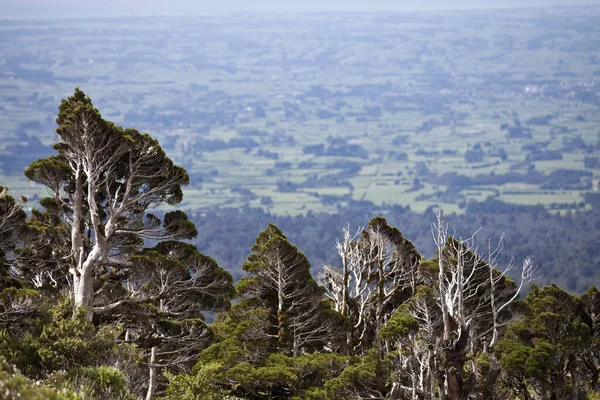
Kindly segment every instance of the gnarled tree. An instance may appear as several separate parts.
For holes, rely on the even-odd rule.
[[[94,301],[96,292],[102,288],[97,278],[110,272],[118,273],[121,268],[132,266],[131,257],[143,244],[143,239],[159,239],[192,238],[197,234],[195,227],[182,212],[168,212],[162,220],[147,212],[151,208],[165,203],[172,205],[179,203],[183,196],[181,186],[188,183],[188,175],[184,169],[176,165],[169,159],[156,140],[133,129],[124,129],[104,120],[89,98],[77,88],[73,95],[61,103],[57,120],[58,127],[56,132],[60,141],[53,146],[58,155],[33,162],[25,172],[27,178],[45,185],[50,192],[52,201],[44,200],[47,212],[55,214],[68,226],[70,233],[70,252],[62,257],[68,265],[72,288],[71,293],[74,309],[85,308],[89,319],[93,317],[95,307],[104,308],[107,304],[99,304]]]
[[[352,237],[348,228],[344,229],[344,240],[335,244],[342,261],[342,269],[326,266],[319,277],[327,290],[325,295],[334,302],[335,307],[352,322],[352,332],[347,338],[347,352],[364,352],[366,343],[374,340],[378,353],[382,355],[381,331],[392,313],[412,296],[420,279],[418,275],[418,268],[421,258],[413,244],[401,234],[397,228],[390,226],[384,218],[376,217],[371,220],[367,228],[360,231],[360,238],[356,235]]]
[[[508,323],[515,319],[518,309],[516,308],[521,290],[533,280],[535,269],[530,259],[524,260],[518,285],[505,275],[514,267],[513,261],[503,270],[497,269],[495,265],[496,256],[501,249],[502,239],[499,246],[494,251],[490,250],[487,259],[479,255],[474,244],[474,235],[466,239],[458,239],[448,236],[441,209],[437,213],[437,222],[433,227],[434,239],[437,249],[437,258],[422,264],[421,271],[426,280],[430,281],[442,314],[442,340],[436,345],[442,358],[438,364],[441,369],[438,386],[449,399],[463,399],[471,393],[479,392],[489,396],[493,391],[500,369],[493,353],[493,349]],[[491,366],[484,374],[479,370],[477,358],[482,353],[488,358]],[[464,377],[468,351],[471,356],[471,372],[469,381]]]

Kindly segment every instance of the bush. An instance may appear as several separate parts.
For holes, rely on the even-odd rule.
[[[208,400],[219,400],[227,398],[233,399],[233,397],[228,397],[227,392],[215,386],[215,378],[218,373],[222,373],[222,366],[218,363],[211,363],[194,370],[196,371],[193,375],[185,374],[180,374],[176,375],[169,373],[165,374],[169,382],[168,386],[163,397],[164,400],[195,400],[199,399]]]
[[[59,389],[71,391],[77,394],[81,400],[93,400],[97,399],[110,400],[134,400],[137,398],[130,393],[124,374],[116,368],[104,366],[98,367],[75,367],[66,372],[58,372],[52,375],[48,381],[51,385]]]
[[[66,390],[62,390],[58,391],[52,388],[42,385],[38,382],[34,382],[20,374],[19,370],[7,364],[3,358],[0,358],[0,398],[3,400],[77,400],[77,396]]]

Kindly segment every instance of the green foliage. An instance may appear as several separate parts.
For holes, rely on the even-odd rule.
[[[505,338],[500,341],[495,348],[495,352],[499,359],[504,371],[508,374],[520,380],[522,380],[529,375],[526,371],[526,365],[531,353],[531,347],[527,346],[523,346],[523,344],[516,340],[512,340]]]
[[[223,368],[219,363],[209,363],[204,365],[200,368],[196,369],[194,374],[178,374],[166,373],[165,375],[168,380],[168,386],[162,399],[167,400],[211,400],[234,399],[229,395],[229,391],[222,389],[217,386],[216,377],[222,374]]]
[[[112,367],[101,366],[99,367],[74,367],[65,372],[63,371],[57,372],[51,375],[47,383],[54,387],[64,389],[76,393],[81,400],[93,400],[97,399],[114,400],[134,400],[137,398],[130,393],[125,377],[122,372],[117,369]]]
[[[600,400],[600,393],[596,392],[590,392],[586,395],[588,396],[587,400]]]
[[[122,346],[116,342],[118,331],[109,326],[103,326],[98,329],[90,322],[86,320],[84,310],[80,310],[73,316],[69,300],[62,300],[59,304],[40,311],[24,332],[12,333],[5,331],[0,334],[0,353],[28,374],[39,377],[58,370],[66,371],[73,367],[99,365],[108,360],[115,361],[120,358],[116,355],[131,356],[126,344]]]
[[[3,400],[80,400],[80,398],[71,392],[65,389],[57,390],[30,380],[21,374],[18,369],[6,364],[5,360],[0,357],[0,398]]]
[[[232,306],[228,313],[220,315],[212,327],[216,337],[216,342],[201,352],[198,363],[193,371],[205,364],[218,362],[226,369],[230,368],[239,363],[244,362],[259,363],[268,355],[270,348],[270,343],[264,340],[264,334],[268,315],[264,308],[258,307],[255,298],[238,303]]]
[[[37,350],[37,355],[44,369],[51,371],[56,370],[66,370],[75,366],[88,365],[103,355],[113,347],[114,342],[112,337],[105,337],[101,334],[97,334],[95,326],[86,320],[85,310],[78,310],[74,316],[71,315],[72,311],[69,303],[64,302],[60,305],[50,309],[43,323],[43,327],[39,336],[32,339],[32,344]]]
[[[8,309],[8,303],[13,304],[23,302],[33,298],[39,298],[40,296],[39,292],[33,289],[27,288],[8,287],[0,291],[0,313],[3,309],[1,304],[4,303],[4,310]]]
[[[191,239],[197,236],[198,232],[194,224],[190,221],[185,213],[181,211],[174,211],[165,214],[163,223],[165,231],[171,234],[175,237],[185,239]]]
[[[27,178],[33,181],[41,183],[55,190],[57,190],[60,186],[69,183],[73,178],[73,172],[69,165],[65,162],[65,158],[61,156],[52,156],[47,158],[38,160],[31,163],[24,173]],[[61,148],[56,146],[55,145],[55,149]]]
[[[329,380],[325,383],[324,387],[328,400],[348,400],[366,397],[373,395],[385,398],[385,394],[389,389],[389,376],[391,372],[391,362],[380,359],[374,350],[370,350],[364,357],[353,357],[350,365],[344,369],[339,376]]]
[[[392,339],[399,336],[406,336],[410,333],[417,333],[419,326],[418,321],[407,312],[408,307],[404,304],[393,314],[388,322],[381,332],[382,339]]]
[[[243,393],[246,396],[254,398],[261,397],[271,398],[275,396],[284,396],[288,393],[289,387],[293,385],[295,377],[294,373],[284,365],[277,363],[268,363],[264,366],[260,367],[255,367],[248,363],[241,363],[228,370],[226,375],[233,383],[232,390]]]
[[[553,284],[542,289],[534,285],[526,300],[530,310],[523,321],[511,324],[505,336],[495,348],[495,352],[509,380],[520,390],[525,387],[531,386],[544,395],[563,398],[574,390],[572,382],[577,381],[580,386],[596,387],[587,375],[585,358],[585,354],[597,347],[597,339],[592,336],[589,326],[582,322],[582,317],[579,312],[579,300]]]
[[[214,345],[203,353],[201,359],[194,369],[194,375],[181,378],[170,377],[170,383],[167,393],[191,393],[196,396],[212,393],[229,393],[250,399],[273,398],[289,398],[295,396],[302,398],[320,398],[314,396],[318,393],[322,393],[324,382],[339,375],[350,362],[350,357],[324,353],[306,354],[295,357],[291,357],[278,353],[271,353],[263,360],[252,360],[240,358],[238,362],[226,356],[235,356],[236,352],[222,353],[216,353],[214,348],[224,349],[220,346]],[[215,355],[224,356],[223,361],[206,361],[210,359],[214,359]],[[223,342],[225,348],[232,347],[234,343],[227,340]]]
[[[202,352],[191,376],[186,375],[178,376],[169,375],[169,385],[166,393],[174,399],[179,395],[186,399],[207,398],[219,398],[227,394],[239,396],[246,399],[283,398],[325,398],[316,396],[322,391],[324,382],[340,374],[351,359],[345,356],[320,352],[312,354],[303,354],[293,357],[278,352],[265,338],[265,334],[268,330],[268,314],[259,298],[253,297],[237,303],[225,314],[221,314],[212,326],[217,341]]]

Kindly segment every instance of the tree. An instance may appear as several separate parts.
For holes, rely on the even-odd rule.
[[[311,278],[309,261],[296,247],[289,243],[284,234],[274,224],[269,224],[266,229],[259,234],[252,248],[253,253],[248,256],[248,260],[242,268],[253,275],[241,279],[237,287],[239,292],[246,296],[256,298],[267,310],[271,327],[266,333],[266,339],[277,339],[277,348],[286,354],[299,355],[300,350],[321,349],[336,338],[335,326],[337,318],[322,300],[324,290]]]
[[[373,339],[378,350],[382,356],[381,332],[390,315],[402,304],[410,298],[420,280],[417,269],[421,258],[412,243],[404,237],[398,229],[390,226],[384,218],[376,217],[371,220],[367,228],[360,231],[360,239],[356,240],[359,234],[351,237],[349,228],[344,229],[344,240],[335,244],[342,261],[342,270],[332,267],[325,267],[320,278],[327,290],[326,295],[335,303],[335,309],[339,311],[352,322],[353,328],[352,334],[347,337],[347,352],[365,351],[364,343]]]
[[[132,342],[147,350],[149,373],[147,399],[153,398],[157,387],[157,371],[162,368],[167,368],[173,371],[182,370],[192,366],[199,354],[210,342],[212,334],[204,321],[203,310],[214,311],[228,310],[234,291],[230,274],[220,268],[214,260],[198,252],[194,245],[172,241],[158,243],[154,248],[144,249],[132,258],[132,267],[122,269],[118,272],[127,278],[123,287],[121,279],[114,280],[113,285],[104,285],[106,291],[97,293],[97,297],[106,297],[109,305],[95,308],[96,314],[106,319],[124,323],[127,328],[125,335],[127,342]]]
[[[74,309],[85,308],[88,319],[92,319],[96,306],[107,306],[94,302],[96,292],[103,289],[98,284],[98,276],[114,271],[117,275],[120,268],[131,266],[130,257],[143,245],[143,239],[192,238],[197,234],[195,227],[181,211],[166,213],[162,221],[156,216],[147,212],[151,208],[164,203],[174,205],[182,200],[181,186],[187,184],[189,180],[186,170],[173,164],[156,140],[133,129],[123,129],[103,119],[88,97],[77,88],[72,96],[62,101],[57,120],[58,127],[56,132],[60,141],[53,146],[58,155],[33,162],[25,172],[27,178],[47,186],[53,202],[46,200],[42,202],[48,213],[56,215],[68,226],[70,233],[70,252],[63,256],[68,267],[72,286],[71,295]]]
[[[578,310],[578,299],[554,285],[548,286],[541,289],[534,284],[525,301],[530,308],[528,315],[521,321],[511,324],[504,338],[499,341],[496,351],[500,362],[506,374],[507,386],[512,387],[514,395],[522,399],[544,398],[553,400],[569,398],[577,400],[587,398],[586,391],[591,389],[591,380],[585,379],[588,371],[584,363],[589,359],[586,355],[598,345],[597,339],[592,336],[588,325],[584,323]]]
[[[334,309],[351,322],[351,329],[346,333],[345,354],[359,353],[364,349],[368,348],[367,330],[369,326],[367,322],[369,311],[369,299],[373,289],[368,280],[368,264],[363,262],[363,255],[357,239],[361,233],[361,229],[352,237],[350,233],[350,227],[343,228],[344,240],[336,242],[335,246],[341,259],[342,269],[325,265],[319,275],[319,280],[326,290],[325,295],[333,304]]]
[[[498,254],[502,251],[503,235],[495,250],[488,249],[488,262],[477,252],[474,243],[475,234],[466,239],[456,239],[448,235],[447,227],[444,223],[441,208],[436,212],[437,222],[432,228],[434,240],[437,248],[437,259],[424,263],[421,270],[426,279],[431,281],[442,312],[443,332],[441,346],[443,357],[443,372],[440,387],[447,387],[447,394],[450,399],[461,399],[473,391],[483,392],[484,397],[493,391],[500,370],[493,353],[493,349],[506,324],[515,318],[520,291],[533,280],[535,269],[530,259],[524,259],[518,286],[505,275],[515,267],[513,261],[502,271],[496,268],[495,264]],[[478,369],[478,355],[484,355],[492,367],[484,373]],[[469,380],[464,377],[467,350],[471,356],[471,368]]]
[[[580,303],[580,313],[583,322],[588,325],[591,334],[593,338],[591,347],[584,353],[583,360],[584,367],[588,370],[589,382],[589,387],[590,391],[599,392],[600,364],[600,292],[595,286],[591,286],[585,294],[581,295],[579,299]]]
[[[311,278],[308,260],[284,235],[275,225],[269,224],[258,236],[246,263],[242,266],[250,275],[240,280],[237,285],[238,301],[227,313],[220,314],[213,326],[216,342],[202,352],[191,376],[178,377],[170,376],[170,383],[167,389],[168,398],[179,396],[201,396],[205,398],[222,398],[230,394],[249,399],[280,398],[321,398],[323,382],[340,374],[350,359],[330,353],[345,332],[345,325],[337,312],[330,309],[329,304],[323,300],[323,289]]]
[[[368,279],[374,287],[370,300],[374,311],[375,333],[375,345],[380,354],[384,351],[381,339],[381,332],[390,315],[402,304],[406,302],[413,294],[419,281],[417,269],[421,259],[413,244],[403,236],[398,229],[387,224],[386,220],[381,217],[376,217],[369,222],[368,229],[364,230],[361,240],[361,247],[365,250],[366,261],[370,268]]]
[[[13,327],[34,311],[34,303],[39,294],[16,277],[15,262],[15,252],[18,245],[23,239],[24,228],[26,216],[21,203],[17,202],[13,197],[9,195],[6,187],[0,186],[0,328]]]
[[[8,194],[8,188],[0,185],[0,253],[3,267],[7,261],[6,257],[14,250],[20,239],[20,234],[26,219],[26,214],[23,210],[22,203],[17,202],[12,196]]]
[[[170,211],[159,217],[148,210],[163,204],[175,205],[182,200],[181,186],[188,183],[187,173],[168,158],[157,141],[132,129],[122,129],[103,119],[83,92],[76,88],[74,95],[63,101],[59,109],[57,134],[61,141],[53,146],[58,155],[33,162],[25,172],[28,178],[46,185],[52,196],[40,201],[46,212],[33,210],[31,219],[26,223],[24,245],[17,251],[17,266],[21,275],[29,279],[41,290],[66,291],[70,298],[74,317],[84,311],[87,320],[97,325],[109,323],[123,327],[125,341],[136,344],[147,351],[149,373],[147,399],[153,398],[157,389],[157,373],[160,368],[175,370],[191,367],[200,351],[210,343],[211,331],[204,322],[203,310],[220,311],[228,309],[234,293],[231,276],[219,267],[214,260],[199,253],[194,246],[173,239],[190,239],[198,233],[183,211]],[[157,244],[152,248],[143,248],[146,239]]]
[[[439,396],[437,390],[441,360],[439,356],[443,331],[442,314],[433,290],[429,286],[420,285],[409,302],[399,308],[392,316],[382,331],[382,337],[389,345],[390,350],[388,356],[395,368],[390,378],[392,382],[390,393],[391,398],[433,399]]]

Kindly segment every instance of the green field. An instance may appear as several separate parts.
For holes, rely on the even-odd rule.
[[[439,198],[447,210],[461,212],[470,201],[483,201],[490,196],[511,203],[541,205],[549,209],[586,208],[582,195],[597,190],[600,173],[600,130],[599,117],[600,35],[598,6],[569,8],[492,10],[459,12],[370,14],[248,15],[67,21],[0,21],[0,73],[0,138],[1,182],[17,194],[44,196],[44,190],[25,181],[20,172],[29,162],[50,153],[57,106],[77,85],[90,95],[104,116],[116,123],[146,131],[158,138],[174,160],[188,169],[192,182],[185,195],[184,208],[199,209],[249,204],[279,214],[300,214],[309,211],[332,211],[349,201],[410,205],[414,211],[423,211]],[[321,150],[311,151],[306,146],[321,146]]]

